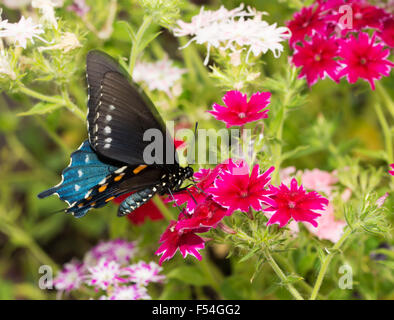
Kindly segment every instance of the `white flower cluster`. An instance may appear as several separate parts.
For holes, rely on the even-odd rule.
[[[165,58],[156,62],[151,63],[147,62],[137,62],[134,68],[133,73],[133,77],[134,81],[138,82],[142,82],[146,84],[151,91],[156,90],[162,91],[166,93],[170,98],[173,92],[176,96],[176,92],[174,93],[174,88],[176,83],[187,70],[173,66],[173,62],[166,56]]]
[[[250,7],[245,10],[242,3],[239,7],[232,10],[228,10],[222,6],[219,10],[213,11],[205,11],[203,7],[198,15],[193,17],[191,22],[178,21],[178,28],[173,29],[174,35],[179,37],[189,35],[193,37],[185,47],[193,41],[199,44],[206,44],[208,51],[204,64],[208,64],[210,48],[213,47],[222,50],[229,50],[232,54],[243,50],[247,50],[246,61],[251,53],[257,56],[268,51],[272,51],[275,57],[278,58],[283,50],[283,46],[280,42],[284,41],[290,37],[290,30],[285,27],[277,27],[276,23],[270,25],[266,21],[262,20],[262,16],[268,13],[258,11]]]
[[[10,79],[15,80],[16,77],[15,72],[14,72],[9,59],[8,54],[5,50],[0,50],[0,76],[5,75],[9,77]]]
[[[44,33],[42,26],[34,23],[31,17],[25,18],[23,15],[18,23],[10,23],[6,20],[0,21],[0,38],[10,38],[14,43],[17,47],[21,47],[26,48],[27,40],[29,40],[34,44],[34,39],[32,38],[37,38],[45,42],[47,42],[38,35]]]

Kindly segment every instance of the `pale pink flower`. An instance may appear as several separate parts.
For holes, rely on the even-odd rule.
[[[317,222],[318,224],[316,228],[310,224],[305,223],[306,228],[318,238],[322,240],[329,240],[334,243],[335,243],[339,240],[343,233],[344,227],[346,226],[346,222],[343,220],[336,220],[334,213],[334,208],[331,202],[327,205],[326,210],[322,210],[316,211],[322,215],[317,218]]]
[[[159,61],[151,63],[147,62],[137,62],[134,68],[133,73],[133,77],[134,81],[139,82],[143,82],[151,91],[156,90],[162,91],[166,93],[171,98],[173,93],[172,90],[176,84],[181,78],[186,71],[186,69],[182,69],[174,66],[172,61],[166,56],[165,58]]]
[[[148,285],[151,282],[161,282],[165,279],[164,275],[158,274],[162,271],[162,267],[153,262],[148,263],[141,261],[126,268],[125,268],[129,274],[128,280],[144,286]]]
[[[316,168],[312,170],[305,170],[302,175],[301,179],[303,184],[305,188],[319,192],[323,192],[327,195],[330,195],[334,184],[338,182],[338,179],[333,174],[326,171],[320,170]]]
[[[113,292],[108,298],[108,300],[150,300],[151,298],[148,294],[147,289],[144,287],[139,286],[135,285],[131,285],[129,286],[124,286],[116,287]]]
[[[44,33],[42,26],[34,23],[31,17],[25,18],[23,15],[18,23],[8,23],[8,20],[0,21],[0,38],[4,37],[9,38],[14,41],[14,43],[17,47],[21,47],[26,48],[27,40],[29,40],[34,44],[34,38],[38,38],[42,41],[47,42],[38,35]]]
[[[96,290],[100,289],[105,290],[111,286],[115,286],[121,283],[127,282],[127,280],[123,277],[127,272],[121,268],[120,264],[114,261],[110,261],[103,259],[98,262],[96,266],[92,267],[88,267],[87,272],[88,270],[88,275],[85,276],[86,282],[88,285],[95,286]]]
[[[56,289],[56,290],[68,292],[69,291],[78,289],[83,282],[84,274],[84,264],[76,260],[72,260],[71,262],[65,264],[63,268],[54,279],[53,283]]]
[[[102,259],[109,261],[115,261],[121,265],[125,265],[129,263],[131,258],[135,257],[136,250],[136,246],[135,242],[129,242],[122,239],[115,239],[110,241],[105,242],[101,242],[90,250],[87,254],[85,258],[85,263],[89,265],[93,265],[98,261]]]

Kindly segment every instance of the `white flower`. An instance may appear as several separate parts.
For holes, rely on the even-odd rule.
[[[82,282],[83,278],[84,268],[83,264],[76,260],[72,260],[71,262],[65,264],[62,271],[58,274],[54,280],[54,285],[57,290],[64,291],[68,291],[75,290],[79,288]]]
[[[11,66],[7,52],[3,50],[0,50],[0,76],[3,75],[5,75],[14,80],[16,79],[16,75],[12,67]]]
[[[34,23],[31,17],[25,18],[23,15],[18,23],[8,23],[8,20],[0,21],[0,37],[11,38],[14,42],[15,45],[21,47],[26,48],[27,40],[29,40],[34,44],[34,37],[46,42],[46,41],[37,35],[44,33],[41,25]]]
[[[88,267],[88,275],[86,276],[87,284],[94,286],[99,289],[105,290],[109,287],[126,281],[121,277],[124,273],[121,267],[118,263],[114,261],[109,261],[102,258],[96,266],[92,267]]]
[[[19,9],[25,6],[30,3],[31,0],[2,0],[2,3],[7,7],[11,9]]]
[[[148,294],[146,288],[137,286],[136,285],[132,285],[130,286],[122,286],[115,288],[115,289],[113,293],[109,298],[109,300],[150,300],[151,298]]]
[[[47,22],[51,25],[57,29],[58,26],[55,14],[55,12],[54,8],[63,6],[63,0],[32,0],[32,7],[35,8],[40,9],[41,15],[42,13],[43,20]]]
[[[199,44],[206,44],[208,51],[204,64],[208,64],[210,48],[213,47],[222,50],[229,50],[231,54],[246,49],[247,51],[246,61],[251,53],[256,57],[261,54],[264,54],[270,50],[277,59],[283,50],[283,46],[280,42],[290,37],[290,32],[288,28],[284,27],[278,27],[274,24],[270,25],[261,18],[266,12],[259,12],[249,7],[247,11],[243,10],[244,6],[242,3],[239,7],[230,11],[222,7],[216,11],[204,11],[202,8],[198,16],[193,17],[191,23],[186,23],[182,21],[178,21],[178,27],[173,30],[175,36],[182,36],[189,35],[193,37],[185,47],[193,41]],[[234,63],[239,63],[236,59]]]
[[[130,274],[129,279],[131,281],[144,286],[148,285],[151,282],[162,282],[166,276],[158,274],[162,271],[162,267],[153,262],[148,263],[141,261],[139,263],[132,265],[126,269]]]
[[[151,91],[156,90],[165,92],[168,96],[172,96],[171,90],[175,85],[176,83],[187,70],[176,67],[172,65],[172,61],[166,56],[164,59],[153,63],[143,62],[137,62],[134,68],[133,73],[133,79],[137,82],[142,82],[146,84]]]
[[[59,43],[52,46],[46,47],[39,47],[38,49],[39,51],[52,50],[62,50],[66,53],[76,48],[81,47],[81,45],[77,37],[74,33],[66,32],[61,36],[61,40]]]

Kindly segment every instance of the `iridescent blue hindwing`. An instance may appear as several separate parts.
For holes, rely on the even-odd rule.
[[[55,194],[59,196],[59,198],[67,202],[69,206],[71,206],[86,195],[89,191],[107,176],[118,169],[118,167],[106,164],[99,160],[96,154],[90,146],[88,140],[85,140],[79,148],[78,150],[71,154],[71,158],[69,166],[63,170],[61,182],[56,186],[43,192],[38,195],[39,198],[44,198],[50,195]]]

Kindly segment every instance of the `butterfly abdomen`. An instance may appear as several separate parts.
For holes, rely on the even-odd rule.
[[[152,199],[152,198],[158,191],[158,186],[153,186],[134,193],[127,198],[120,204],[118,212],[118,216],[122,216],[126,215],[130,213],[147,202]]]

